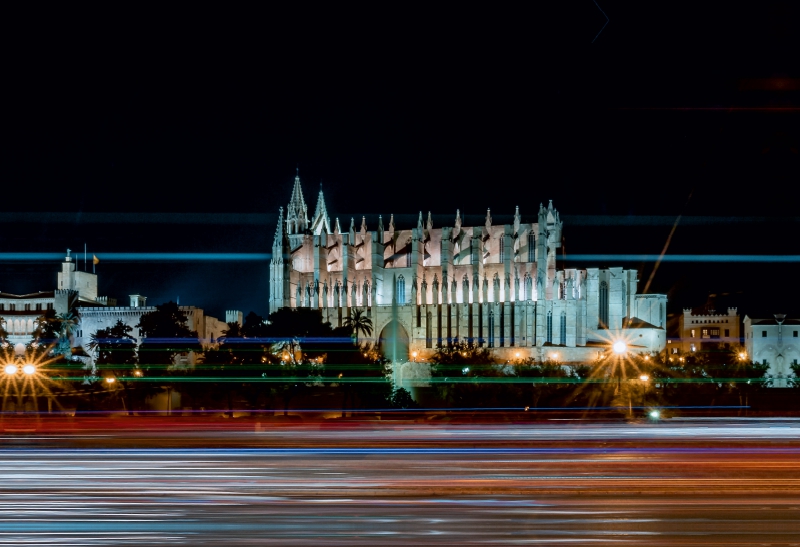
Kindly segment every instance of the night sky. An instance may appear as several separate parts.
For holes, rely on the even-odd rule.
[[[401,225],[411,225],[420,210],[433,212],[435,225],[452,224],[457,207],[470,222],[481,222],[488,206],[496,223],[509,220],[518,204],[524,221],[533,219],[540,203],[552,199],[564,218],[565,252],[569,254],[660,253],[676,217],[683,214],[668,253],[799,255],[797,197],[800,90],[798,66],[800,7],[794,2],[715,3],[624,3],[601,0],[545,6],[412,7],[401,3],[356,8],[339,5],[289,10],[76,12],[7,14],[4,43],[0,216],[0,252],[58,252],[87,246],[100,257],[100,292],[127,302],[127,295],[138,291],[157,303],[176,298],[220,316],[226,308],[267,314],[268,263],[209,261],[159,264],[103,260],[108,252],[270,252],[278,206],[287,204],[297,164],[311,215],[322,182],[329,212],[343,223],[366,214],[369,226],[393,213]],[[671,314],[720,294],[716,306],[738,305],[741,314],[800,313],[800,295],[794,289],[799,267],[790,263],[662,263],[649,291],[669,293]],[[16,293],[53,289],[58,262],[4,261],[0,269],[0,290]],[[622,265],[639,269],[642,289],[653,262],[568,263],[578,267]]]

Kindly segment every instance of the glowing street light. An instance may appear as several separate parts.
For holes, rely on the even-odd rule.
[[[742,352],[741,351],[738,355],[739,360],[745,360],[746,356],[746,353]]]
[[[31,375],[35,373],[36,369],[34,365],[30,364],[27,364],[23,366],[23,372],[27,375]]]
[[[620,355],[624,354],[627,350],[627,345],[624,341],[620,340],[619,340],[615,342],[614,343],[612,347],[613,352],[619,355]]]
[[[13,375],[17,373],[18,369],[15,365],[11,364],[7,364],[4,370],[7,375]]]
[[[106,381],[109,384],[111,384],[115,383],[116,379],[113,377],[108,377],[107,376]]]
[[[550,356],[552,360],[558,360],[558,353],[552,353]]]
[[[650,418],[654,419],[658,419],[660,416],[660,412],[657,410],[652,410],[649,414]]]
[[[648,382],[650,378],[649,375],[645,374],[641,374],[639,378],[642,382]]]

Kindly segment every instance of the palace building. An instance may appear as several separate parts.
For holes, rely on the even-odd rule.
[[[119,306],[114,298],[98,296],[98,276],[94,273],[78,270],[76,262],[68,252],[57,275],[55,290],[19,295],[0,292],[0,317],[7,332],[9,342],[13,344],[28,344],[32,339],[37,319],[51,309],[57,314],[65,314],[75,308],[80,316],[80,324],[71,341],[73,347],[81,347],[86,354],[92,355],[90,348],[91,335],[99,330],[112,327],[119,319],[133,329],[132,335],[140,341],[141,336],[136,327],[142,315],[156,310],[155,306],[146,306],[146,297],[137,294],[129,295],[130,306]],[[197,332],[202,345],[209,346],[228,329],[227,323],[205,314],[203,309],[192,306],[179,306],[186,315],[189,329]],[[195,356],[191,352],[176,357],[176,364],[193,364]],[[227,311],[225,321],[242,323],[242,313],[237,311]]]
[[[309,218],[298,175],[286,211],[281,207],[270,262],[270,313],[284,307],[320,309],[323,319],[339,327],[353,308],[365,309],[375,326],[371,342],[380,344],[395,362],[424,361],[441,345],[462,341],[490,348],[502,359],[531,358],[564,362],[589,362],[608,349],[614,340],[624,339],[632,352],[661,352],[666,346],[666,295],[638,293],[637,271],[617,268],[558,269],[556,257],[561,244],[562,222],[551,201],[546,208],[540,204],[534,218],[524,220],[518,207],[512,224],[494,224],[489,209],[482,225],[465,226],[457,210],[452,226],[434,227],[429,212],[426,219],[420,211],[416,226],[396,226],[392,215],[385,226],[381,216],[372,230],[363,217],[359,227],[352,218],[346,231],[337,219],[331,222],[321,189],[313,217]]]

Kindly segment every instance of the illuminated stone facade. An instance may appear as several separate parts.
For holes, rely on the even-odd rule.
[[[372,341],[386,346],[388,340],[394,340],[392,354],[400,361],[426,360],[437,346],[460,340],[491,348],[502,359],[528,358],[554,359],[564,362],[588,362],[607,349],[611,340],[625,338],[633,351],[650,352],[664,351],[666,343],[666,295],[637,295],[637,271],[620,268],[557,269],[555,256],[561,244],[562,222],[551,201],[547,207],[540,205],[535,217],[526,223],[517,208],[512,224],[494,224],[488,209],[482,226],[465,226],[457,210],[452,226],[434,228],[429,212],[426,219],[420,211],[416,226],[399,227],[391,216],[386,226],[380,216],[375,229],[369,230],[363,217],[359,227],[352,218],[348,230],[342,230],[339,220],[331,222],[321,190],[314,215],[309,219],[298,175],[286,211],[281,207],[272,250],[270,269],[270,313],[284,307],[308,307],[321,310],[324,320],[339,327],[352,308],[364,308],[374,322]]]

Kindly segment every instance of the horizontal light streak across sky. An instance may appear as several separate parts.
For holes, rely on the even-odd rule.
[[[265,261],[271,258],[271,253],[147,253],[109,253],[95,251],[91,252],[102,261],[141,261],[150,262],[154,261],[171,262],[199,262],[212,261],[216,262],[233,261]],[[0,253],[0,260],[23,261],[57,261],[64,258],[64,253],[22,252]],[[72,256],[76,263],[80,263],[83,259],[83,253],[77,253]],[[92,253],[87,258],[92,261]]]
[[[591,262],[596,261],[615,262],[655,262],[659,260],[666,262],[706,262],[767,263],[800,263],[800,255],[738,255],[722,254],[718,255],[704,254],[678,254],[661,256],[657,254],[570,254],[560,259],[572,262]],[[204,262],[247,261],[254,262],[271,260],[271,253],[107,253],[94,251],[101,261],[152,262]],[[0,260],[11,261],[55,261],[63,259],[63,253],[21,252],[0,253]],[[73,256],[74,260],[79,264],[83,258],[80,253]]]
[[[655,262],[660,260],[664,262],[719,262],[726,263],[730,262],[743,263],[755,262],[760,263],[800,263],[800,255],[737,255],[723,254],[717,255],[705,254],[701,255],[687,254],[664,255],[663,257],[657,254],[572,254],[560,259],[567,261],[578,261],[583,262],[587,261],[636,262]]]

